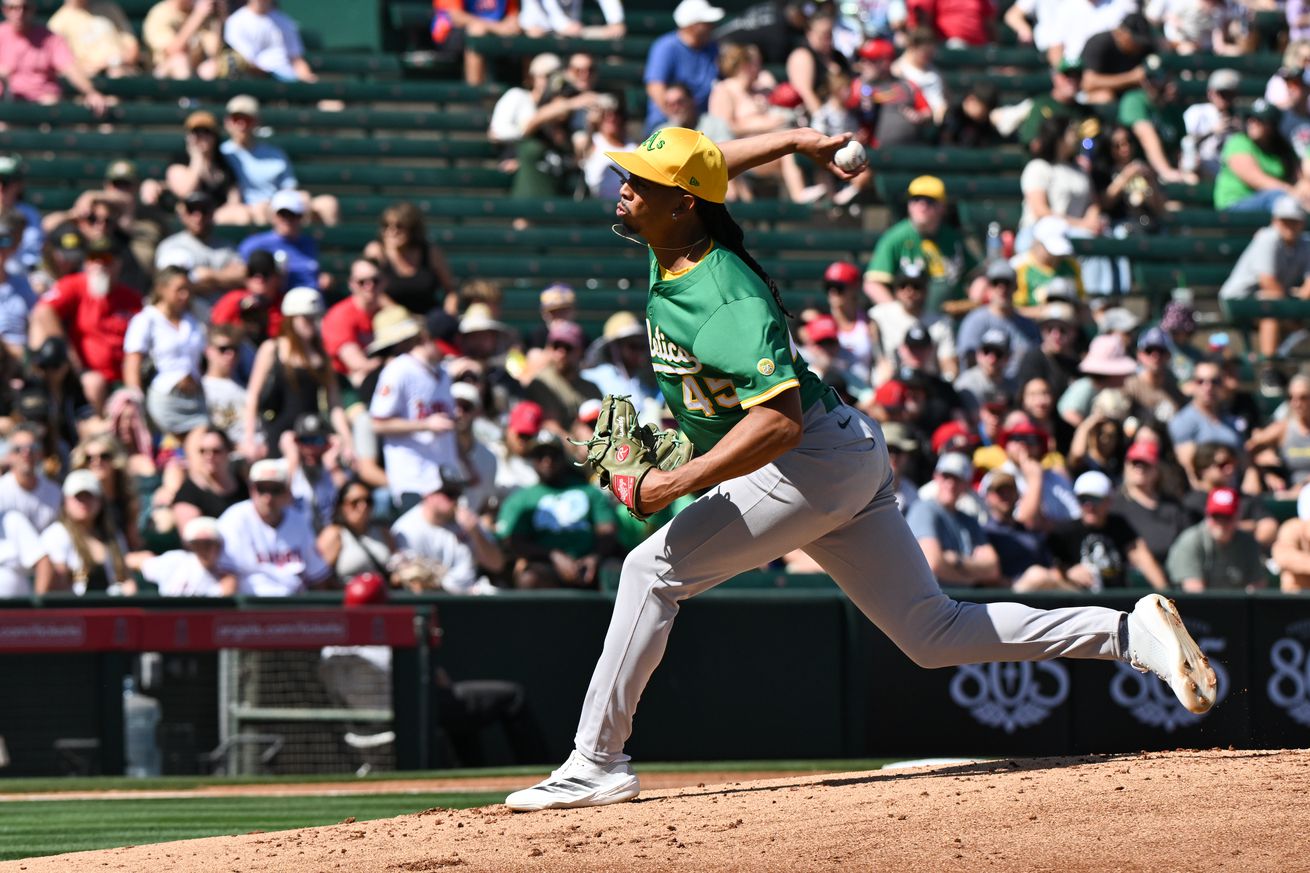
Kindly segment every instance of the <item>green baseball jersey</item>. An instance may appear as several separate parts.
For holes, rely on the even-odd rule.
[[[509,495],[501,506],[496,521],[496,533],[502,540],[517,535],[550,549],[557,549],[573,557],[582,557],[594,552],[596,527],[615,526],[616,517],[613,507],[600,490],[579,481],[562,485],[548,485],[543,483],[518,489]]]
[[[1082,280],[1080,266],[1075,258],[1070,257],[1058,259],[1053,268],[1049,269],[1038,263],[1029,254],[1016,266],[1016,289],[1013,294],[1013,302],[1015,306],[1028,307],[1043,305],[1047,302],[1045,287],[1056,277],[1066,278],[1072,281],[1076,289],[1079,300],[1085,299],[1085,291]]]
[[[964,298],[964,276],[977,264],[964,243],[962,236],[955,228],[942,224],[933,238],[924,238],[908,218],[892,226],[880,236],[866,268],[865,277],[890,285],[897,272],[915,272],[928,277],[927,310],[934,312],[946,301]]]
[[[681,430],[702,454],[711,449],[745,414],[748,409],[796,386],[800,390],[802,410],[831,393],[800,357],[783,315],[765,283],[734,254],[716,245],[696,267],[677,277],[661,280],[658,261],[651,255],[651,284],[646,313],[652,364],[661,391]]]

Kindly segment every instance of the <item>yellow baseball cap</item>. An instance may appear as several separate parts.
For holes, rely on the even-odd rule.
[[[907,196],[912,197],[926,197],[934,199],[940,202],[945,202],[947,198],[946,188],[941,179],[934,176],[925,175],[916,178],[908,185]]]
[[[670,127],[655,131],[632,152],[605,152],[606,156],[632,175],[660,184],[677,187],[710,202],[723,203],[726,197],[728,174],[722,151],[704,133],[683,128]]]

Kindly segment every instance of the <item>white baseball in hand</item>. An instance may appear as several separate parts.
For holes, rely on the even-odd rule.
[[[864,168],[867,163],[867,157],[864,146],[860,143],[853,140],[845,145],[835,153],[833,160],[837,167],[848,172],[856,172]]]

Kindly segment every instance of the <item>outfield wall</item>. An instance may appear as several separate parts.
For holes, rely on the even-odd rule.
[[[684,604],[665,658],[644,696],[629,752],[645,761],[948,755],[1061,754],[1194,747],[1304,747],[1310,740],[1310,598],[1216,595],[1179,597],[1180,611],[1220,671],[1220,704],[1204,718],[1184,712],[1161,682],[1115,663],[1067,661],[922,670],[908,661],[832,587],[809,590],[724,589]],[[611,595],[576,592],[514,592],[491,598],[438,596],[393,602],[426,613],[435,608],[441,632],[430,658],[455,679],[511,679],[526,686],[553,761],[570,747],[578,710],[608,623]],[[140,647],[175,643],[110,625],[98,642],[83,635],[79,650],[61,650],[56,639],[48,651],[0,654],[0,729],[13,759],[0,776],[59,772],[54,738],[100,738],[104,773],[121,769],[121,677]],[[213,747],[218,709],[211,659],[192,630],[165,677],[163,730],[201,750]],[[427,673],[426,649],[396,649],[396,759],[403,768],[448,764],[425,739],[417,693]],[[155,609],[286,610],[289,602],[140,600],[107,602],[107,606]],[[1129,609],[1135,596],[1023,597],[1036,606],[1064,606],[1082,602]],[[38,612],[0,612],[0,651],[5,651],[5,616],[57,615],[60,607],[87,608],[89,599],[49,600]],[[335,613],[331,595],[295,602]],[[491,736],[492,759],[506,747]]]

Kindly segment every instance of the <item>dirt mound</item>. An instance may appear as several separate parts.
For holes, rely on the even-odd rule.
[[[2,863],[0,871],[279,871],[376,871],[386,873],[445,871],[812,870],[851,869],[1080,871],[1084,870],[1283,871],[1310,869],[1304,847],[1306,822],[1310,822],[1310,751],[1210,751],[1032,760],[726,783],[644,793],[638,801],[609,807],[515,815],[502,808],[429,812],[386,820],[295,831],[215,838]]]

